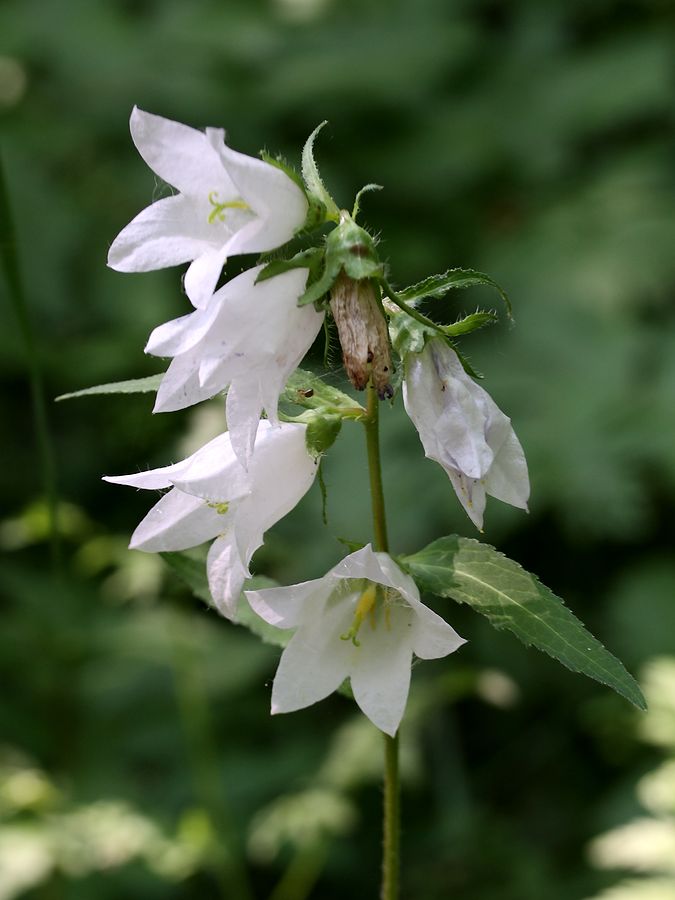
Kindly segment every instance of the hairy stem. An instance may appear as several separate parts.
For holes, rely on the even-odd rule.
[[[383,811],[383,850],[381,900],[397,900],[399,893],[400,790],[398,763],[398,735],[391,737],[385,734],[384,806]],[[367,388],[368,395],[367,416],[363,421],[366,432],[367,450],[374,534],[374,550],[388,552],[388,543],[379,444],[379,410],[377,393],[371,381]]]

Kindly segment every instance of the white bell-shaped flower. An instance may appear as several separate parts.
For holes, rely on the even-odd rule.
[[[208,555],[207,568],[209,587],[216,606],[227,618],[234,618],[243,582],[249,576],[248,565],[254,553],[263,543],[264,532],[294,508],[312,484],[317,470],[317,464],[305,448],[305,425],[288,423],[275,426],[263,420],[248,472],[233,451],[228,433],[221,434],[184,461],[169,466],[126,476],[105,476],[106,481],[153,490],[171,488],[153,507],[136,529],[131,539],[130,548],[152,552],[185,550],[215,538]]]
[[[184,280],[186,293],[195,307],[202,307],[214,291],[223,266],[229,256],[271,250],[287,242],[304,223],[308,207],[304,192],[290,177],[274,165],[237,152],[225,146],[223,129],[207,128],[205,133],[182,124],[143,111],[135,107],[130,120],[132,138],[143,159],[158,176],[178,190],[178,194],[158,200],[135,217],[121,232],[110,247],[108,263],[113,269],[126,272],[147,271],[191,262]]]
[[[526,510],[530,489],[526,460],[509,418],[502,413],[486,391],[467,375],[456,353],[441,337],[429,340],[421,353],[409,353],[405,359],[403,394],[406,411],[417,429],[427,457],[439,462],[446,472],[461,503],[474,524],[481,530],[487,494],[509,504]]]
[[[327,697],[349,676],[355,700],[363,712],[381,730],[393,736],[398,728],[407,703],[413,654],[424,659],[440,658],[454,651],[465,642],[446,622],[423,604],[414,581],[400,569],[388,554],[375,551],[369,545],[346,557],[322,578],[292,586],[246,592],[246,597],[256,613],[270,624],[282,629],[296,629],[281,658],[274,681],[272,695],[272,713],[291,712],[311,705]]]
[[[213,295],[205,307],[160,326],[153,331],[146,347],[146,353],[174,358],[159,387],[154,412],[167,412],[190,406],[229,388],[226,404],[226,416],[233,449],[244,465],[248,465],[263,408],[272,422],[276,424],[278,398],[288,378],[297,367],[317,336],[324,319],[324,312],[318,313],[312,305],[298,308],[297,302],[305,287],[308,273],[307,268],[295,269],[255,284],[262,265],[248,270],[227,283]]]

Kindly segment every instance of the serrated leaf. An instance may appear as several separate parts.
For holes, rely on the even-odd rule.
[[[497,290],[506,306],[508,315],[511,316],[512,308],[508,295],[501,286],[488,275],[472,269],[456,268],[448,270],[444,273],[430,276],[423,280],[402,290],[397,292],[402,299],[409,303],[418,301],[428,297],[439,298],[443,296],[451,289],[460,289],[480,285],[488,285]]]
[[[302,174],[308,191],[321,201],[325,207],[327,215],[330,219],[338,221],[340,217],[339,209],[323,183],[314,159],[313,150],[314,141],[321,130],[328,122],[324,120],[312,133],[305,143],[302,154]]]
[[[511,630],[524,644],[534,646],[558,660],[569,669],[586,675],[612,688],[640,709],[646,709],[645,700],[637,683],[620,662],[598,641],[560,600],[534,576],[490,546],[473,539],[451,536],[439,539],[417,553],[399,560],[423,590],[467,604],[488,618],[494,628]]]
[[[183,552],[163,552],[159,554],[170,567],[190,589],[195,596],[207,603],[211,608],[216,609],[215,604],[209,590],[206,572],[206,558]],[[265,643],[280,647],[285,647],[294,631],[277,629],[258,617],[251,608],[242,591],[237,608],[237,614],[234,623],[245,627]],[[245,582],[244,590],[255,590],[278,586],[276,581],[264,576],[255,576]]]
[[[164,372],[159,374],[125,381],[104,384],[61,395],[55,398],[56,402],[74,398],[94,395],[113,394],[128,394],[145,393],[156,391],[159,387],[164,376]]]

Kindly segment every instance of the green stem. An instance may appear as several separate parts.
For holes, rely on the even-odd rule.
[[[400,787],[398,763],[398,734],[393,737],[385,735],[385,759],[383,825],[383,850],[381,900],[397,900],[399,893],[400,794]],[[367,451],[374,532],[374,547],[376,551],[388,552],[388,543],[379,444],[379,403],[377,393],[370,382],[368,388],[367,418],[363,420],[366,433]]]
[[[367,416],[363,421],[366,433],[367,450],[374,534],[374,547],[376,551],[388,552],[388,542],[381,469],[379,438],[379,401],[377,392],[370,381],[367,388]]]
[[[393,738],[385,734],[384,821],[381,900],[396,900],[399,895],[399,856],[400,834],[400,791],[398,741],[398,732]]]

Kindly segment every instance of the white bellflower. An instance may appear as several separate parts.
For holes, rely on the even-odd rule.
[[[131,539],[130,548],[152,552],[185,550],[215,538],[208,555],[207,570],[210,591],[217,607],[227,618],[234,618],[243,582],[249,576],[248,565],[254,553],[263,543],[264,532],[294,508],[312,484],[317,470],[317,463],[307,452],[305,444],[306,425],[288,423],[275,426],[263,420],[248,472],[234,454],[228,432],[220,435],[183,461],[169,466],[126,476],[105,476],[106,481],[153,490],[171,488],[153,507],[136,529]]]
[[[355,700],[363,712],[381,730],[393,736],[398,728],[407,703],[413,654],[424,659],[440,658],[458,649],[465,641],[441,618],[423,604],[414,581],[400,569],[387,553],[375,553],[369,545],[343,559],[322,578],[292,586],[245,592],[255,613],[272,625],[284,629],[296,629],[280,660],[272,691],[272,713],[290,712],[309,706],[327,697],[349,676]]]
[[[148,271],[191,262],[184,279],[186,293],[195,307],[202,307],[213,293],[225,261],[232,255],[268,251],[286,243],[305,222],[308,206],[304,193],[290,177],[274,165],[232,150],[225,144],[223,129],[207,128],[205,133],[176,122],[143,111],[135,107],[130,120],[132,138],[141,156],[158,176],[178,190],[178,194],[158,200],[135,217],[119,234],[109,249],[108,263],[113,269],[126,272]]]
[[[276,424],[278,398],[287,380],[311,346],[323,323],[324,313],[317,312],[313,306],[297,307],[297,301],[304,289],[308,273],[306,268],[295,269],[255,284],[255,280],[263,267],[259,266],[248,270],[227,283],[215,293],[204,308],[161,325],[152,332],[145,351],[158,356],[172,356],[173,360],[161,383],[154,408],[155,412],[171,411],[190,406],[229,388],[226,404],[226,416],[233,449],[244,465],[248,465],[263,408],[272,422]]]
[[[487,392],[467,375],[456,353],[441,337],[429,340],[421,353],[410,353],[406,356],[403,386],[403,397],[406,410],[417,429],[427,457],[439,462],[446,472],[462,505],[477,528],[482,529],[487,494],[509,504],[526,510],[530,491],[527,466],[522,448],[514,432],[509,418],[502,413]]]

